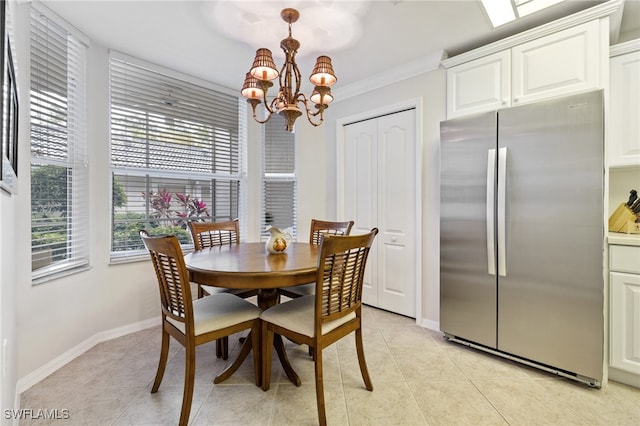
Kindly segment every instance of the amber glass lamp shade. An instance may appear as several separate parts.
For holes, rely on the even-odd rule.
[[[248,99],[256,99],[260,100],[263,99],[264,94],[263,90],[260,85],[259,81],[249,73],[246,73],[245,80],[241,92],[242,96]]]
[[[321,93],[316,89],[312,92],[310,99],[314,104],[318,105],[322,104],[327,105],[331,103],[334,99],[331,93],[330,89],[326,89],[325,93],[323,97],[321,97]]]
[[[319,56],[310,77],[310,81],[316,86],[320,86],[329,87],[336,83],[337,79],[334,72],[331,62],[331,58],[327,56]]]
[[[256,51],[256,55],[250,72],[252,76],[259,80],[268,81],[272,80],[278,77],[279,73],[277,70],[270,50],[265,48],[261,48]]]

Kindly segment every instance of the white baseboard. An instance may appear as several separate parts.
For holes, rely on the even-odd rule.
[[[439,322],[425,319],[422,319],[421,323],[419,324],[424,328],[425,328],[436,331],[440,331]]]
[[[608,371],[608,377],[609,381],[615,381],[621,383],[638,388],[640,388],[640,375],[625,371],[609,366]]]
[[[125,335],[159,325],[160,319],[155,317],[149,319],[108,330],[99,332],[50,361],[44,365],[18,380],[16,387],[16,409],[19,409],[20,399],[20,395],[31,387],[90,349],[99,343]]]

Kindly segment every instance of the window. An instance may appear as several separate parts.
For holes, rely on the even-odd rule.
[[[238,96],[221,92],[191,78],[113,53],[110,62],[110,99],[112,194],[112,240],[111,250],[113,259],[143,253],[144,247],[138,233],[140,229],[146,229],[152,234],[176,234],[182,244],[191,244],[187,223],[191,221],[219,221],[236,219],[240,212],[242,153],[246,138],[240,117],[245,118],[246,109]]]
[[[88,172],[85,127],[85,43],[60,23],[49,18],[42,12],[32,8],[31,13],[30,117],[31,121],[31,179],[32,267],[34,280],[72,270],[85,268],[89,265],[88,228]]]
[[[282,229],[292,227],[294,237],[296,232],[296,195],[295,154],[295,141],[294,134],[286,131],[284,118],[274,113],[264,127],[263,170],[263,200],[262,207],[263,211],[262,234],[265,239],[268,235],[265,228],[270,225]]]

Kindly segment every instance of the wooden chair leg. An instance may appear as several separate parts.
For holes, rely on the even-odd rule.
[[[169,343],[170,337],[168,333],[163,330],[162,333],[162,339],[160,355],[157,371],[151,393],[156,393],[161,383],[164,373],[168,357]]]
[[[222,358],[223,360],[227,360],[228,358],[229,349],[228,342],[228,337],[224,337],[217,340],[216,341],[216,357],[218,358]]]
[[[320,345],[316,345],[316,348],[314,348],[315,372],[316,397],[317,401],[317,405],[319,421],[320,426],[326,426],[327,424],[325,408],[324,392],[323,381],[322,358],[322,349],[315,349]]]
[[[195,347],[192,343],[186,345],[186,360],[185,371],[184,388],[182,405],[179,426],[185,426],[188,424],[192,402],[195,376]]]
[[[358,328],[355,332],[356,345],[358,360],[362,376],[367,390],[372,391],[373,387],[368,371],[365,358],[364,351],[362,335],[362,329]]]
[[[269,390],[270,385],[273,345],[274,335],[273,331],[269,330],[267,322],[262,322],[262,351],[263,356],[262,363],[262,390],[265,391]]]
[[[261,348],[262,350],[261,341],[261,321],[256,320],[252,328],[251,333],[252,345],[253,357],[255,380],[256,386],[261,386],[262,382],[262,369]]]
[[[226,336],[221,339],[223,343],[222,358],[223,360],[227,360],[229,355],[229,338]]]
[[[222,339],[218,339],[215,343],[216,349],[216,356],[217,358],[221,358],[222,357],[223,349],[223,344]]]

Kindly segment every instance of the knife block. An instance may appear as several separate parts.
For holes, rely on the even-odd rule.
[[[609,231],[613,232],[632,233],[640,233],[640,223],[635,223],[637,218],[636,214],[631,211],[625,203],[621,203],[609,218],[608,227]]]

